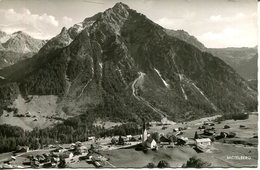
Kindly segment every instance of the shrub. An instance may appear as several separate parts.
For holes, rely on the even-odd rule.
[[[158,163],[157,167],[160,168],[169,168],[170,167],[169,163],[164,160],[162,160]]]
[[[156,168],[155,164],[153,163],[148,163],[145,168]]]
[[[193,157],[192,157],[187,161],[188,162],[181,167],[188,168],[201,168],[210,167],[211,165],[210,163],[206,162],[199,158]]]

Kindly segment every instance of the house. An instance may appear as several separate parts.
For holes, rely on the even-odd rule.
[[[75,143],[77,147],[78,145],[79,147],[83,145],[82,144],[80,141],[78,141]]]
[[[69,158],[68,159],[74,158],[72,157],[74,156],[72,152],[67,152],[69,151],[65,152],[59,155],[63,158],[65,159]]]
[[[31,113],[29,112],[30,111],[26,112],[25,116],[27,117],[31,117]]]
[[[177,145],[184,145],[188,142],[188,138],[187,137],[179,136],[181,137],[177,137]]]
[[[61,153],[66,151],[67,150],[62,147],[63,146],[58,145],[60,146],[57,146],[55,150],[54,151],[54,152],[58,152]]]
[[[125,136],[121,136],[121,138],[125,141],[127,141],[127,137]]]
[[[230,127],[231,126],[225,125],[224,124],[224,129],[229,129]]]
[[[53,154],[51,158],[51,162],[54,163],[59,163],[60,159],[58,155],[54,154]]]
[[[204,125],[212,126],[216,125],[212,122],[204,122]]]
[[[16,152],[28,152],[29,151],[29,147],[27,146],[20,146],[18,145],[16,149]]]
[[[64,152],[66,153],[62,153],[60,156],[61,158],[65,160],[66,163],[68,163],[72,161],[73,159],[74,154],[71,152]]]
[[[219,136],[221,137],[219,138],[232,138],[236,136],[236,133],[232,132],[221,132]]]
[[[208,138],[203,138],[201,139],[195,139],[195,144],[197,148],[198,149],[203,152],[206,152],[210,150],[210,148],[212,141]]]
[[[198,145],[211,145],[211,140],[208,138],[203,138],[201,139],[195,139],[195,144]]]
[[[162,135],[160,138],[160,144],[163,145],[170,145],[171,144],[171,140]]]
[[[169,140],[170,138],[171,142],[173,142],[174,145],[177,141],[178,137],[176,135],[172,134],[173,135],[169,135],[168,138]]]
[[[168,119],[165,117],[164,116],[161,120],[161,124],[163,125],[167,125],[168,123]]]
[[[179,130],[179,128],[175,128],[174,127],[173,132],[178,132]]]
[[[43,164],[42,167],[45,168],[52,168],[53,166],[51,162],[47,162]]]
[[[215,135],[215,130],[207,129],[204,130],[204,135],[211,136],[211,135]]]
[[[89,139],[87,140],[91,141],[95,141],[95,136],[91,136],[87,138]]]
[[[41,163],[45,162],[45,157],[42,155],[36,155],[37,160]]]
[[[77,146],[75,148],[74,154],[77,155],[81,155],[82,153],[86,153],[87,152],[87,148],[84,146],[79,146],[81,147]]]
[[[102,162],[100,161],[93,161],[93,165],[98,168],[102,167]]]
[[[140,137],[138,136],[133,136],[133,137],[128,140],[131,141],[139,141],[140,139]]]
[[[82,146],[77,149],[81,150],[82,153],[87,152],[87,150],[88,150],[86,146]]]
[[[76,144],[74,143],[72,143],[69,148],[70,150],[74,150],[76,148]]]
[[[145,142],[146,147],[153,149],[156,149],[157,145],[156,141],[152,138],[150,136]]]
[[[128,135],[127,134],[126,139],[128,142],[131,138],[132,140],[132,135]]]
[[[48,145],[48,147],[49,149],[56,148],[54,145]]]
[[[229,132],[227,137],[230,138],[234,138],[236,135],[237,134],[233,132]]]

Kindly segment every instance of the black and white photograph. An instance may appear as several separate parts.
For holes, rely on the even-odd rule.
[[[50,169],[65,168],[73,169],[100,168],[254,168],[258,168],[258,14],[259,2],[255,0],[0,0],[0,169]]]

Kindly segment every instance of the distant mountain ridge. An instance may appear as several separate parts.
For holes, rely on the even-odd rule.
[[[6,33],[0,30],[0,44],[1,44],[7,41],[10,37],[11,36]]]
[[[27,53],[32,52],[34,53],[39,51],[39,49],[47,42],[44,40],[40,40],[32,38],[32,37],[25,33],[21,31],[19,31],[14,33],[10,35],[9,34],[9,38],[6,42],[2,43],[2,45],[7,51],[11,51],[19,53]]]
[[[197,38],[191,35],[187,32],[183,30],[175,30],[165,29],[165,32],[169,35],[177,38],[186,42],[187,43],[188,43],[196,47],[202,51],[206,51],[208,49],[204,46],[205,45],[200,42],[200,40],[199,42]]]
[[[248,80],[253,79],[257,79],[257,60],[258,56],[257,47],[253,48],[244,47],[238,48],[233,47],[223,48],[207,48],[195,37],[183,30],[173,30],[165,29],[165,32],[169,35],[177,38],[196,47],[202,51],[208,52],[221,59],[224,61],[237,71],[244,79]]]
[[[11,65],[23,60],[27,58],[29,58],[39,51],[47,41],[45,40],[41,40],[32,38],[32,37],[25,33],[21,31],[16,32],[10,35],[5,33],[5,32],[0,31],[0,58],[0,69]]]
[[[64,115],[68,117],[80,116],[91,116],[90,122],[99,118],[118,122],[128,122],[143,118],[150,120],[160,120],[163,116],[174,121],[188,120],[220,113],[227,114],[231,112],[251,111],[257,108],[257,92],[248,85],[246,81],[242,78],[228,65],[218,58],[187,43],[166,33],[164,28],[153,22],[144,15],[139,13],[122,3],[117,3],[114,7],[87,19],[69,29],[63,28],[60,34],[50,40],[31,58],[0,70],[0,76],[5,77],[0,82],[0,107],[4,112],[20,95],[30,104],[31,98],[43,96],[57,96],[58,100],[49,104],[54,107],[55,113],[48,113],[57,116]]]
[[[247,80],[253,79],[257,79],[257,73],[258,69],[257,64],[258,54],[257,47],[253,48],[249,48],[244,47],[240,48],[219,48],[211,49],[213,48],[208,49],[209,52],[218,57],[224,61],[237,71],[241,76]]]

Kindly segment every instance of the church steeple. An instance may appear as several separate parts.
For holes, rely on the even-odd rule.
[[[142,134],[142,144],[144,144],[147,139],[147,135],[146,124],[144,119],[142,119],[143,123]]]
[[[143,132],[146,128],[146,124],[144,118],[142,118],[142,124],[143,122],[142,130]]]

